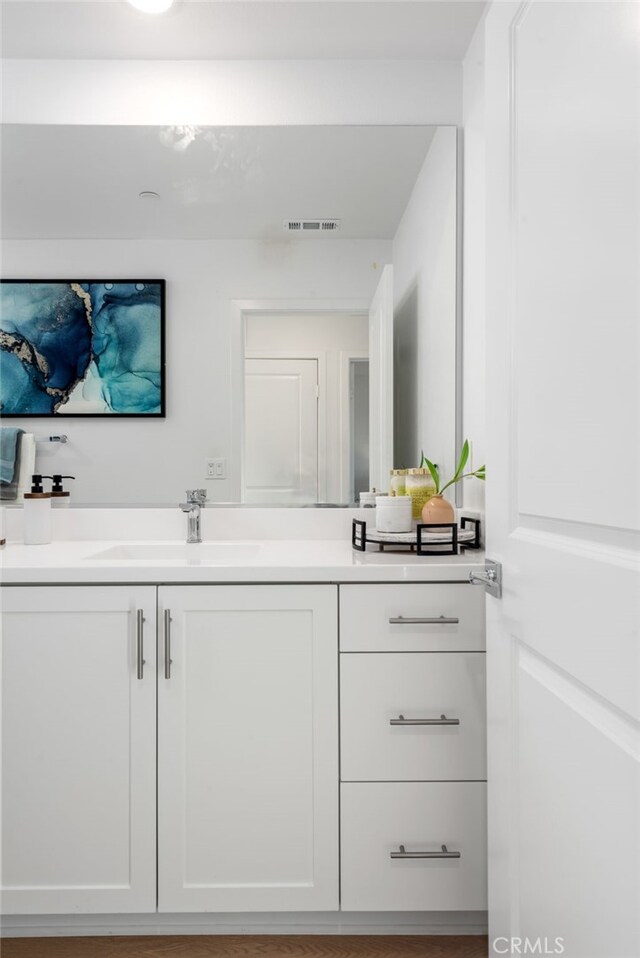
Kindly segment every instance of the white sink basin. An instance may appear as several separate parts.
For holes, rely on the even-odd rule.
[[[261,544],[253,542],[234,542],[185,544],[152,542],[141,544],[121,544],[85,557],[90,560],[115,561],[175,562],[201,563],[216,565],[232,565],[238,563],[244,563],[254,558],[260,552]]]

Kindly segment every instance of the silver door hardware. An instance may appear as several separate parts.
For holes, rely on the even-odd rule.
[[[502,568],[501,563],[490,559],[485,559],[485,573],[470,572],[469,577],[469,583],[476,585],[484,585],[487,593],[496,598],[501,598],[502,594]]]
[[[400,844],[398,852],[390,852],[390,859],[460,859],[462,854],[458,851],[449,851],[446,845],[441,845],[441,851],[436,852],[422,851],[406,851],[405,846]]]
[[[455,726],[460,725],[460,720],[456,718],[449,719],[443,713],[439,719],[421,719],[417,718],[413,719],[408,719],[401,715],[396,719],[390,719],[389,725],[394,726]]]
[[[164,612],[164,676],[167,680],[171,678],[171,667],[172,663],[171,656],[171,635],[170,631],[171,627],[171,612],[167,608]]]
[[[143,655],[143,641],[144,615],[143,610],[138,609],[136,615],[136,640],[137,662],[137,679],[142,681],[145,662]]]
[[[389,624],[395,625],[398,624],[434,624],[438,625],[451,624],[459,624],[459,618],[455,617],[447,617],[442,615],[438,617],[406,617],[400,616],[389,618]]]

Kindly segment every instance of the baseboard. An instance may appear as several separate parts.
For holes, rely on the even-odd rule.
[[[270,934],[333,935],[487,935],[487,912],[405,912],[369,913],[365,912],[343,913],[326,913],[185,914],[41,916],[6,916],[2,918],[1,937],[55,937],[145,935],[266,935]]]

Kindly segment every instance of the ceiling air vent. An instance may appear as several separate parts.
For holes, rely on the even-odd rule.
[[[339,230],[340,226],[340,219],[308,219],[300,220],[288,219],[283,222],[284,230],[288,232],[296,232],[300,233],[307,232],[311,233],[332,232]]]

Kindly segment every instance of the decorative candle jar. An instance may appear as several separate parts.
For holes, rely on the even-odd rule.
[[[412,503],[412,518],[416,520],[421,518],[423,506],[436,494],[436,489],[435,484],[428,469],[416,468],[407,470],[406,480],[406,493],[411,497]]]
[[[391,496],[406,496],[406,477],[409,469],[392,469],[390,472],[390,487],[389,491]]]
[[[376,500],[376,531],[390,533],[403,533],[410,532],[412,527],[412,499],[408,496],[378,496]]]

